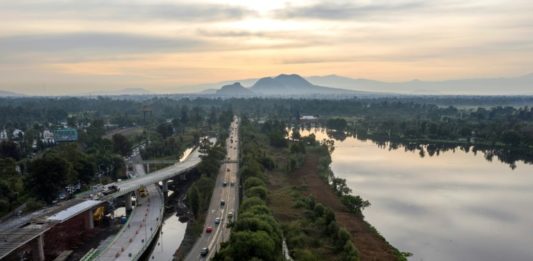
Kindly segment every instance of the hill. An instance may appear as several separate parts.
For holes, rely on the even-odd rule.
[[[5,91],[0,90],[0,97],[19,97],[26,96],[26,95],[18,93],[13,92]]]
[[[217,90],[215,94],[218,96],[239,97],[246,97],[253,96],[254,92],[242,86],[239,82],[235,82],[235,83],[227,85],[222,86],[219,90]]]
[[[354,96],[361,95],[371,95],[368,93],[352,90],[348,90],[314,85],[302,77],[296,74],[281,74],[275,77],[267,77],[259,79],[250,89],[256,94],[264,96],[280,96],[284,97],[289,96],[295,96],[299,97],[306,96],[328,95],[332,96],[343,95],[350,95]]]

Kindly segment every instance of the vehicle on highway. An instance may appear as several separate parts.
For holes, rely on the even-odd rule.
[[[234,186],[234,182],[232,180],[230,183],[230,186],[234,187],[232,186]]]
[[[209,227],[206,228],[206,233],[211,233],[213,230],[213,228],[209,226]]]
[[[223,187],[226,187],[227,185],[227,181],[224,181],[223,183]]]
[[[109,185],[109,187],[108,185],[102,193],[105,195],[108,195],[119,191],[120,189],[115,185]]]
[[[221,200],[220,203],[221,206],[225,206],[225,201],[223,200]]]
[[[148,194],[145,187],[144,186],[139,189],[140,196],[144,198],[144,196],[145,198]]]
[[[233,211],[230,211],[228,214],[228,219],[232,219],[233,217]]]
[[[206,247],[205,247],[201,249],[200,254],[202,257],[208,256],[207,255],[209,251],[210,250]]]
[[[231,169],[227,168],[227,172],[230,172],[230,170]]]
[[[221,219],[219,218],[221,217],[217,217],[217,219],[216,217],[214,222],[216,225],[220,224]]]

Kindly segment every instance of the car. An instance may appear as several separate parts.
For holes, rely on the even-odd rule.
[[[230,170],[231,169],[227,168],[227,172],[230,172]]]
[[[223,200],[221,200],[220,203],[221,206],[225,206],[225,201]]]
[[[228,218],[231,219],[233,218],[233,211],[230,211],[228,214]]]
[[[209,226],[210,227],[207,227],[205,232],[207,233],[211,233],[213,230],[213,228]]]
[[[218,225],[218,223],[219,225],[221,220],[218,216],[217,219],[216,217],[214,223]]]
[[[207,255],[209,251],[210,250],[206,247],[205,247],[201,249],[200,254],[202,257],[208,256]]]
[[[109,185],[103,192],[104,195],[108,195],[119,191],[121,189],[119,188],[115,185]]]
[[[234,182],[232,180],[230,183],[230,186],[234,187],[232,186],[234,186]]]
[[[226,187],[227,185],[227,181],[224,181],[223,183],[223,187]]]

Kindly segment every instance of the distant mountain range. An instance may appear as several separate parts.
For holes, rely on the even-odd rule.
[[[5,91],[0,90],[0,97],[21,97],[26,95],[18,93],[13,92]]]
[[[266,77],[259,79],[249,88],[245,88],[238,82],[229,85],[225,85],[215,92],[215,96],[233,97],[267,96],[270,97],[306,97],[324,95],[334,96],[345,95],[353,96],[358,95],[371,95],[371,93],[327,87],[315,85],[311,83],[302,77],[296,74],[281,74],[275,77]]]
[[[489,78],[467,79],[440,81],[425,81],[415,80],[404,82],[386,82],[363,79],[354,79],[335,75],[307,77],[308,81],[318,84],[353,90],[406,94],[445,95],[533,95],[533,73],[527,75],[511,78]]]
[[[387,82],[364,79],[357,79],[335,75],[302,77],[296,74],[281,74],[275,77],[269,77],[212,83],[187,86],[180,86],[179,90],[187,95],[193,95],[223,97],[251,97],[258,96],[281,97],[322,97],[323,95],[339,97],[364,96],[417,95],[533,95],[533,73],[518,77],[496,78],[480,78],[437,81],[426,81],[416,80],[401,82]],[[74,96],[100,96],[159,95],[145,89],[139,88],[126,88],[128,89],[105,91],[95,91],[87,93],[81,93]],[[24,94],[7,91],[0,91],[0,97],[14,97],[27,96]],[[168,89],[166,93],[176,93]]]

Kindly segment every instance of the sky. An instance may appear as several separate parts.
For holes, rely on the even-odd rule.
[[[355,1],[313,0],[302,1],[254,0],[225,1],[203,0],[180,1],[170,0],[0,0],[0,90],[37,95],[60,95],[129,88],[142,88],[155,92],[167,93],[195,91],[191,86],[196,84],[261,77],[286,73],[295,73],[306,76],[336,74],[349,77],[389,81],[402,81],[414,79],[437,80],[525,75],[533,71],[533,0],[362,0]]]

